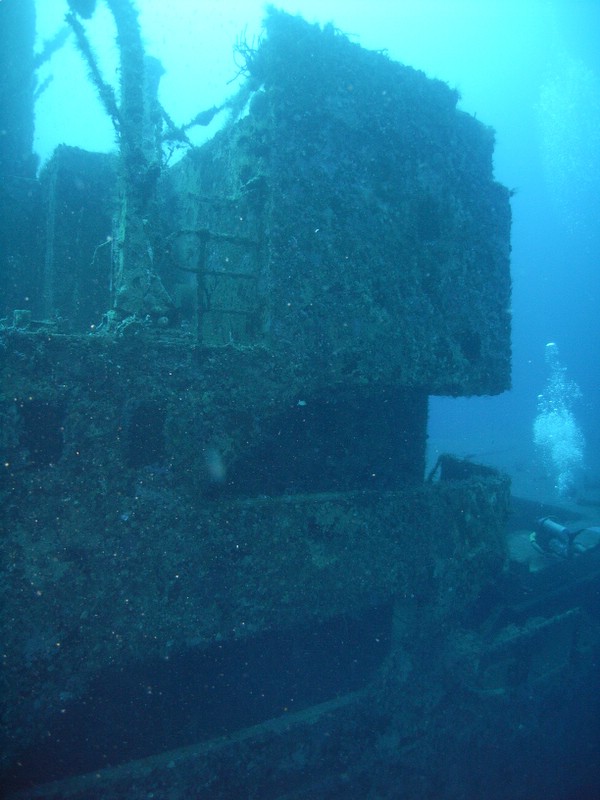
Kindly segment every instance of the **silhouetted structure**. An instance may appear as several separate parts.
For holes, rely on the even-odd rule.
[[[444,84],[351,43],[337,31],[271,11],[265,40],[256,50],[241,46],[248,81],[230,107],[239,111],[213,140],[161,174],[148,219],[138,214],[139,280],[129,271],[127,296],[140,295],[130,308],[118,296],[122,238],[124,161],[60,147],[40,179],[45,205],[41,271],[31,283],[30,304],[5,323],[1,402],[6,575],[1,592],[7,621],[3,630],[7,710],[5,776],[13,787],[62,780],[38,791],[48,798],[172,796],[290,798],[441,797],[527,798],[548,795],[565,766],[548,760],[548,740],[541,735],[521,748],[522,728],[548,730],[559,717],[566,733],[595,725],[592,706],[573,714],[564,682],[575,691],[591,674],[598,636],[583,605],[563,596],[545,616],[546,587],[527,578],[525,590],[505,573],[510,481],[495,471],[448,457],[424,480],[428,395],[494,394],[510,385],[510,193],[492,179],[492,132],[456,108],[457,95]],[[567,753],[571,776],[589,758],[576,747]],[[547,764],[533,775],[537,756]]]

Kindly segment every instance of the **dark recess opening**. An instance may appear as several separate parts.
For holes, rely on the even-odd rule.
[[[110,669],[97,676],[84,697],[64,707],[46,727],[47,735],[19,757],[8,773],[10,790],[22,789],[138,759],[233,732],[289,712],[297,711],[364,687],[390,650],[392,609],[388,604],[371,608],[354,617],[340,616],[310,629],[265,633],[250,640],[221,643],[206,649],[193,649],[118,669]]]
[[[60,404],[42,400],[31,399],[18,403],[18,409],[21,420],[21,433],[19,439],[19,446],[28,451],[29,462],[36,466],[45,466],[56,463],[61,457],[63,450],[63,431],[64,407]]]
[[[403,486],[422,482],[425,468],[425,451],[428,399],[426,394],[418,390],[404,390],[379,388],[377,393],[338,390],[324,397],[301,398],[298,403],[276,415],[264,426],[261,435],[229,470],[228,487],[233,493],[254,495],[261,494],[280,495],[290,493],[368,490],[393,491]]]
[[[157,402],[151,401],[144,401],[137,403],[131,403],[126,407],[124,417],[124,438],[125,460],[128,467],[137,468],[158,464],[165,459],[165,438],[164,434],[165,412]]]

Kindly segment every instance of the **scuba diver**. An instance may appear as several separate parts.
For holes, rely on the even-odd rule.
[[[530,540],[535,549],[544,554],[554,555],[563,558],[568,558],[597,548],[600,544],[600,527],[596,526],[572,530],[556,521],[551,517],[543,517],[538,519],[536,529],[530,536]],[[583,541],[577,539],[583,534],[587,534]]]

